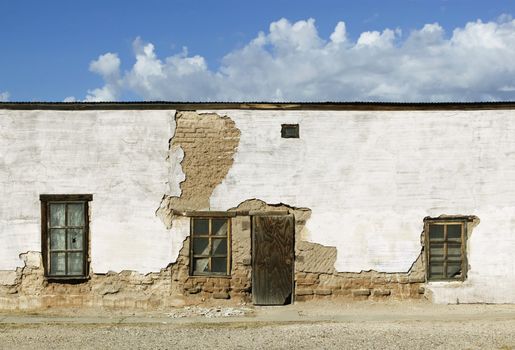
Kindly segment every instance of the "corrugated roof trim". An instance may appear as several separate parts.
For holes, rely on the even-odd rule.
[[[19,102],[0,102],[0,109],[23,110],[86,110],[147,109],[194,110],[203,109],[253,109],[276,110],[458,110],[481,109],[515,109],[515,101],[466,102],[368,102],[364,101],[348,102],[335,102],[331,101],[317,102],[269,102],[265,101],[247,102],[194,102],[154,101],[99,102]]]

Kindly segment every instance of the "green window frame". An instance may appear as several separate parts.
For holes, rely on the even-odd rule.
[[[427,281],[462,281],[466,279],[467,271],[467,256],[466,252],[467,230],[467,219],[426,219],[424,224],[426,255],[426,271]]]
[[[231,252],[231,220],[227,217],[192,217],[190,220],[190,276],[204,276],[208,275],[221,276],[230,276]]]
[[[86,194],[82,195],[40,195],[41,207],[41,219],[43,263],[46,277],[50,279],[61,280],[69,280],[86,279],[89,275],[89,203],[92,199],[92,195]]]

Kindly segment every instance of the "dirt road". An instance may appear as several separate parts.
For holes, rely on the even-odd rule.
[[[375,304],[362,303],[344,304],[325,303],[309,304],[304,303],[285,307],[249,307],[233,308],[225,307],[177,309],[166,312],[127,314],[101,311],[79,312],[46,312],[42,314],[0,314],[0,349],[199,349],[203,348],[218,349],[515,349],[515,305],[462,305],[446,306],[423,303]]]

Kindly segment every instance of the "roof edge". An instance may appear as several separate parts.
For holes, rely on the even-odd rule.
[[[408,103],[404,102],[182,102],[160,101],[134,101],[132,102],[0,102],[0,109],[15,110],[212,110],[234,109],[251,110],[478,110],[501,109],[515,109],[515,101],[491,102],[437,102],[433,103],[423,102]]]

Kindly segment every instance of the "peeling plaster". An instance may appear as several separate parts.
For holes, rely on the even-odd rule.
[[[226,210],[249,198],[259,198],[269,203],[287,203],[292,206],[311,208],[312,214],[306,225],[307,241],[337,248],[335,270],[341,272],[355,272],[371,270],[382,272],[407,272],[420,255],[421,246],[420,237],[424,217],[463,213],[481,218],[481,224],[475,228],[468,245],[469,276],[464,284],[473,286],[469,290],[434,285],[433,290],[440,289],[441,300],[495,300],[515,301],[515,263],[513,259],[515,223],[515,162],[511,154],[515,152],[515,142],[511,134],[515,124],[512,111],[298,111],[225,110],[216,112],[231,118],[241,132],[240,143],[232,167],[222,183],[215,189],[210,199],[212,210]],[[281,139],[280,124],[300,124],[301,139]],[[492,289],[503,290],[494,298],[488,298]],[[502,285],[493,282],[492,276],[503,276]]]
[[[234,123],[230,118],[222,117],[215,113],[204,114],[200,115],[194,112],[177,112],[175,119],[177,125],[174,136],[170,142],[170,151],[179,154],[172,159],[177,169],[182,168],[178,174],[184,172],[184,176],[175,174],[174,181],[180,180],[180,188],[176,193],[165,197],[161,205],[162,217],[173,216],[173,210],[209,210],[209,199],[215,187],[223,180],[233,163],[233,156],[238,145],[240,132],[234,127]]]
[[[469,268],[467,281],[427,284],[428,294],[438,303],[473,302],[515,302],[515,262],[513,258],[515,223],[515,142],[512,136],[515,124],[512,111],[302,111],[244,110],[183,112],[145,111],[7,111],[0,119],[0,199],[0,241],[0,282],[11,283],[17,267],[38,265],[30,256],[18,252],[40,251],[39,193],[92,193],[94,197],[91,208],[91,258],[93,272],[132,270],[142,273],[156,271],[176,261],[189,233],[189,218],[173,217],[173,209],[228,210],[243,206],[252,197],[280,206],[285,202],[292,208],[310,208],[312,217],[306,218],[300,235],[313,250],[322,250],[332,257],[336,249],[333,267],[337,275],[367,271],[375,273],[405,273],[420,265],[420,235],[424,217],[457,214],[475,215],[482,219],[467,243]],[[280,139],[280,124],[301,124],[301,139]],[[183,131],[175,124],[183,119],[187,122]],[[166,225],[154,214],[160,202],[159,214]],[[333,272],[326,263],[321,269]]]
[[[173,134],[169,141],[169,145],[170,145],[167,158],[167,164],[169,168],[168,185],[168,189],[165,195],[172,196],[180,197],[182,192],[180,184],[185,181],[186,177],[182,169],[181,164],[184,158],[184,150],[178,145],[173,145],[173,139],[176,133],[176,124],[177,126],[176,118],[177,114],[176,112],[174,118],[171,118],[170,122],[170,126]]]
[[[172,247],[171,258],[172,263],[176,262],[185,240],[189,236],[190,232],[190,219],[187,217],[175,217],[172,220],[173,224],[171,228],[170,234],[172,238],[171,247]]]
[[[12,286],[16,284],[18,280],[18,275],[16,271],[0,271],[0,286]]]

